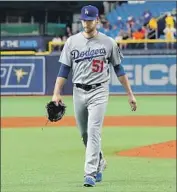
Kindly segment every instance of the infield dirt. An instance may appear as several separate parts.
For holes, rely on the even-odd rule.
[[[175,127],[176,125],[176,117],[175,115],[173,116],[106,116],[104,120],[104,126],[117,126],[115,127],[122,126],[130,126],[130,127],[134,126],[135,127],[140,126],[165,127],[165,126],[172,127],[170,126]],[[10,128],[31,127],[40,127],[45,125],[48,118],[44,117],[4,117],[2,118],[1,119],[1,127],[4,128]],[[73,116],[65,116],[63,119],[57,122],[48,122],[47,126],[55,126],[59,127],[64,126],[76,126],[76,124],[75,120]]]

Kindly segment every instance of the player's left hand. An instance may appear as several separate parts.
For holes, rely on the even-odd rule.
[[[129,100],[128,100],[132,111],[136,111],[137,107],[137,102],[135,97],[133,96],[135,95],[130,95],[129,98]]]

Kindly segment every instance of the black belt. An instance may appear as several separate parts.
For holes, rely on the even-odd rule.
[[[90,91],[91,89],[95,89],[97,87],[101,86],[101,83],[96,84],[92,85],[80,84],[77,83],[75,84],[77,88],[80,88],[86,91]]]

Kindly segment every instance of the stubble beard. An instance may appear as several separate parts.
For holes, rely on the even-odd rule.
[[[92,34],[95,30],[95,28],[88,29],[86,28],[84,29],[85,33],[90,34]]]

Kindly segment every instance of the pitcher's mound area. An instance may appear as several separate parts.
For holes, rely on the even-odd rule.
[[[170,141],[162,143],[150,145],[141,147],[128,150],[119,152],[116,154],[120,156],[142,157],[159,158],[176,158],[176,140],[172,141]]]

